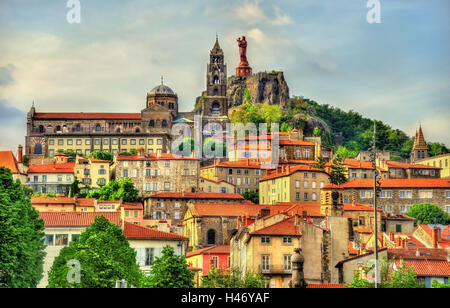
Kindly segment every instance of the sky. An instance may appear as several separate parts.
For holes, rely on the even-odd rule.
[[[381,23],[368,23],[366,17],[369,10],[366,0],[182,0],[81,0],[81,23],[67,23],[67,0],[0,0],[0,149],[16,149],[18,144],[23,144],[26,131],[26,114],[34,101],[37,112],[138,112],[145,107],[146,95],[161,79],[179,95],[180,111],[192,111],[196,97],[206,88],[206,64],[217,33],[228,67],[228,76],[233,75],[240,59],[236,38],[244,34],[248,42],[248,60],[254,72],[277,70],[283,71],[292,95],[301,96],[346,110],[354,110],[366,117],[378,119],[413,136],[421,123],[426,141],[450,143],[450,0],[380,0]]]

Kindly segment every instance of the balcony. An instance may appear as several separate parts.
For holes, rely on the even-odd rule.
[[[271,265],[267,268],[262,268],[261,264],[259,267],[259,272],[263,274],[282,275],[291,275],[292,273],[292,268],[288,269],[286,269],[284,265]]]

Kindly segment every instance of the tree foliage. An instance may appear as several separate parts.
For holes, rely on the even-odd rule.
[[[103,160],[112,162],[114,159],[114,154],[110,152],[105,152],[95,151],[91,153],[86,157],[90,158],[94,158],[99,160]]]
[[[320,155],[316,160],[316,162],[311,166],[314,168],[320,169],[321,170],[325,170],[326,168],[326,161],[324,159],[322,155]]]
[[[43,262],[45,254],[44,238],[44,222],[39,217],[38,211],[32,207],[30,200],[25,194],[25,190],[18,180],[14,182],[10,169],[0,167],[0,288],[32,288],[36,287],[42,277],[43,269]]]
[[[247,199],[255,204],[259,204],[259,193],[255,191],[251,190],[248,191],[243,193],[242,195],[246,201]]]
[[[165,246],[162,250],[162,256],[159,258],[157,257],[152,266],[150,275],[143,279],[142,287],[147,288],[194,288],[194,272],[188,269],[188,265],[184,256],[176,255],[173,247]]]
[[[234,112],[230,117],[230,121],[234,124],[241,123],[245,125],[249,123],[254,123],[259,130],[259,124],[263,123],[267,123],[267,130],[270,131],[272,123],[280,123],[282,116],[282,111],[278,105],[260,104],[254,104],[246,103],[236,108]]]
[[[415,218],[415,224],[443,224],[445,225],[450,223],[450,215],[439,207],[435,205],[429,203],[419,204],[415,203],[406,214],[411,217]]]
[[[80,194],[80,190],[79,185],[80,183],[76,177],[70,187],[69,197],[73,197]]]
[[[48,288],[114,288],[116,280],[124,279],[128,282],[128,286],[139,286],[142,280],[143,275],[136,262],[136,254],[135,250],[131,248],[121,229],[108,221],[104,216],[97,216],[92,224],[81,234],[80,238],[61,249],[59,256],[55,258],[54,262],[49,272],[49,281]],[[68,277],[73,277],[69,271],[73,269],[67,265],[70,260],[75,260],[79,262],[80,266],[80,282],[69,281]]]
[[[124,178],[119,180],[112,180],[105,185],[101,187],[99,191],[92,191],[86,196],[89,198],[95,198],[99,200],[118,200],[123,199],[124,202],[136,202],[138,198],[139,190],[135,187],[133,182],[128,178]]]
[[[240,270],[235,268],[229,269],[219,269],[213,268],[207,273],[209,274],[202,279],[201,287],[204,288],[263,288],[266,284],[266,280],[261,273],[256,273],[248,272],[243,275]]]
[[[432,288],[450,288],[450,283],[444,284],[446,283],[440,283],[435,279],[433,279],[432,284]],[[449,276],[448,281],[450,281],[450,277]]]
[[[389,259],[384,257],[380,265],[380,281],[379,286],[382,288],[422,288],[426,287],[423,283],[419,283],[417,279],[417,273],[413,267],[408,267],[406,262],[402,262],[397,266],[393,268],[394,259]],[[375,264],[369,265],[366,264],[356,272],[351,283],[347,284],[345,288],[374,288],[375,274]]]
[[[339,155],[335,155],[337,156],[333,159],[333,163],[330,167],[331,171],[330,172],[330,181],[332,184],[339,185],[344,183],[348,181],[347,175],[346,174],[347,170],[344,163],[344,158]]]

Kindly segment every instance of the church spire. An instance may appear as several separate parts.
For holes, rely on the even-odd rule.
[[[218,35],[216,33],[216,40],[214,45],[211,51],[211,54],[219,55],[223,55],[223,51],[221,47],[220,46],[218,39]]]
[[[426,142],[424,138],[423,132],[420,124],[415,140],[414,145],[414,149],[421,150],[427,150],[428,148]]]

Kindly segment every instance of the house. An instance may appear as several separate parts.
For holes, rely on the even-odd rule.
[[[33,189],[34,193],[50,194],[56,194],[60,196],[68,196],[70,191],[70,187],[74,180],[74,172],[75,162],[68,162],[67,155],[63,154],[55,154],[56,159],[53,164],[41,165],[30,165],[28,169],[28,178],[26,185]]]
[[[412,234],[414,231],[414,223],[415,219],[404,214],[396,214],[398,215],[387,213],[383,213],[382,218],[381,226],[381,230],[385,232],[398,232]]]
[[[450,248],[450,225],[428,224],[419,224],[416,228],[412,234],[418,241],[428,248],[441,248],[445,249]]]
[[[106,213],[82,212],[39,212],[39,218],[44,220],[44,225],[45,239],[44,243],[46,247],[45,250],[46,255],[44,259],[44,276],[38,285],[39,289],[45,287],[48,283],[48,272],[52,265],[54,260],[59,254],[62,248],[69,245],[73,241],[79,238],[82,232],[94,222],[95,218],[100,215],[105,217],[112,223],[118,226],[121,224],[120,212]]]
[[[150,271],[155,259],[162,256],[161,252],[165,246],[169,246],[173,248],[176,255],[185,255],[188,238],[177,234],[157,230],[141,226],[125,221],[123,227],[123,231],[125,236],[130,243],[130,247],[136,250],[136,261],[142,271],[148,274]]]
[[[283,202],[318,202],[320,195],[320,189],[329,184],[329,174],[322,170],[305,165],[294,166],[288,165],[282,165],[282,166],[273,171],[267,170],[266,176],[261,178],[259,184],[259,198],[261,204],[275,204]]]
[[[18,178],[22,184],[27,183],[27,167],[23,164],[22,157],[23,150],[21,145],[19,145],[18,149],[18,153],[17,160],[12,151],[0,151],[0,167],[4,167],[10,169],[11,173],[15,182]]]
[[[40,212],[75,212],[77,207],[77,198],[61,197],[41,197],[31,196],[31,203],[34,208]]]
[[[142,204],[137,202],[138,203],[123,202],[120,208],[121,214],[121,218],[126,222],[138,225],[143,225],[143,221],[144,217],[143,212],[143,206]]]
[[[201,270],[199,273],[201,277],[207,276],[210,270],[214,268],[217,269],[226,269],[230,268],[230,245],[216,245],[192,251],[186,254],[186,259],[189,265],[196,268],[200,268]]]
[[[344,164],[347,169],[348,179],[374,179],[374,169],[372,163],[368,161],[362,161],[355,159],[345,159]],[[387,170],[379,167],[377,169],[382,178],[388,178],[388,174]]]
[[[412,162],[415,164],[430,166],[441,168],[441,173],[440,171],[441,178],[448,179],[450,179],[450,153],[445,153],[447,154],[442,154],[422,159],[416,162]]]
[[[204,177],[200,177],[199,184],[200,191],[211,193],[235,193],[236,189],[236,185],[232,183],[228,182],[224,180],[219,180],[209,179]]]
[[[77,179],[80,183],[80,190],[81,194],[86,194],[93,190],[98,190],[109,182],[110,178],[110,162],[93,158],[85,158],[77,156],[75,160],[75,165],[74,174]]]

